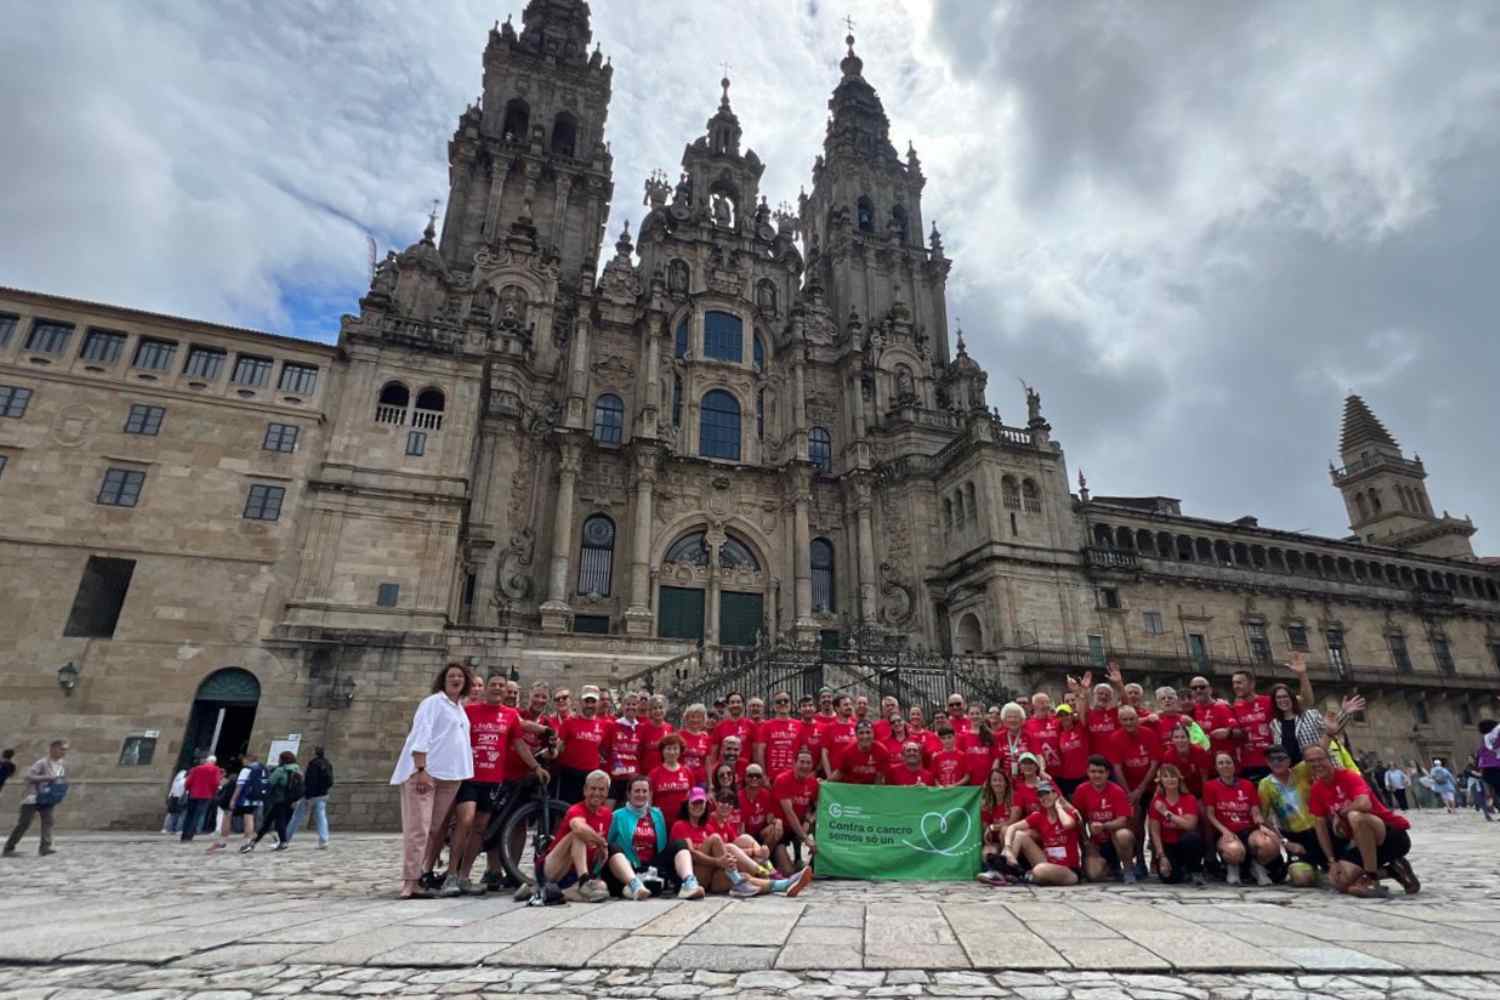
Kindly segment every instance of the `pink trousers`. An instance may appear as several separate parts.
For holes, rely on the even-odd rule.
[[[403,835],[403,857],[402,880],[413,883],[423,875],[423,864],[430,838],[440,840],[443,836],[449,812],[462,782],[458,780],[443,780],[433,779],[432,786],[425,788],[408,779],[400,788]]]

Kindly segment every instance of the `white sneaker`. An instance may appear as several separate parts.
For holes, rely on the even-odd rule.
[[[592,903],[600,903],[608,900],[609,894],[606,884],[600,879],[595,878],[584,883],[580,891],[582,898],[586,901]]]
[[[580,884],[575,882],[575,883],[562,891],[562,897],[567,902],[576,902],[580,903],[586,901],[581,889]]]
[[[450,874],[445,879],[439,891],[438,895],[442,897],[455,897],[461,894],[462,890],[457,876]]]
[[[1264,864],[1257,861],[1252,863],[1251,871],[1258,885],[1264,887],[1272,885],[1272,880]]]
[[[1241,885],[1239,865],[1229,865],[1226,872],[1226,884],[1230,886],[1237,886]]]

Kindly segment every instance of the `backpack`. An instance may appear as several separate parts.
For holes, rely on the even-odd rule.
[[[305,787],[304,777],[299,770],[287,770],[284,788],[284,802],[293,803],[303,799]]]
[[[246,803],[255,804],[262,803],[266,799],[268,773],[264,765],[258,762],[250,766],[241,800]]]

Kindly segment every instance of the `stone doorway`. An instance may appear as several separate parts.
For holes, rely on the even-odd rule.
[[[260,693],[260,685],[254,675],[243,669],[231,667],[216,671],[203,681],[195,695],[178,761],[178,769],[189,768],[195,764],[199,755],[214,754],[222,767],[248,750]]]

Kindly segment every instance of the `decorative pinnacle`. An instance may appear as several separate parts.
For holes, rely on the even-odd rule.
[[[433,206],[429,216],[429,222],[423,232],[423,238],[425,242],[430,243],[434,241],[436,234],[436,218],[439,201],[435,198],[432,204]]]

